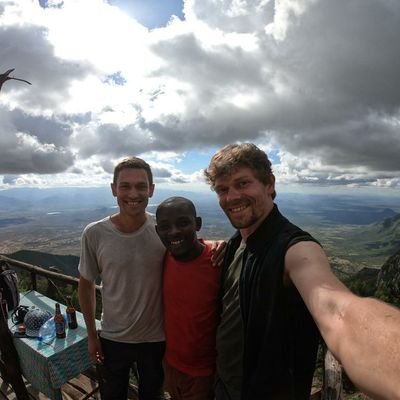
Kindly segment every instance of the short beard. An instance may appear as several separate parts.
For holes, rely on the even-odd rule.
[[[227,215],[228,218],[230,222],[235,229],[243,229],[251,227],[253,225],[258,222],[258,218],[254,215],[251,216],[250,220],[242,223],[236,223],[231,219],[229,215]]]

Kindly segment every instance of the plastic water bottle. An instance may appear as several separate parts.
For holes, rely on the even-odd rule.
[[[40,342],[49,343],[56,337],[56,329],[55,324],[54,317],[52,317],[44,323],[40,328],[39,330],[38,339]]]

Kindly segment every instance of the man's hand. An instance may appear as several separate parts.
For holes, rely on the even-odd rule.
[[[226,248],[227,244],[225,241],[221,240],[217,241],[205,241],[207,244],[211,246],[211,250],[212,254],[211,261],[213,266],[221,266],[226,252]]]
[[[92,337],[88,337],[88,351],[91,359],[93,363],[100,364],[102,364],[104,359],[101,343],[99,338],[97,334],[96,335]]]

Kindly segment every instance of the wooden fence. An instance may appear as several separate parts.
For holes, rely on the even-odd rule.
[[[0,266],[5,265],[16,271],[19,277],[24,276],[24,281],[25,289],[38,291],[51,298],[57,301],[60,301],[65,304],[66,303],[65,294],[75,294],[76,297],[79,280],[78,278],[60,273],[56,267],[51,267],[47,269],[10,258],[0,254]],[[100,286],[96,285],[96,317],[99,318],[101,314],[102,304],[101,299]],[[74,306],[80,311],[79,303],[76,300]],[[28,283],[26,284],[25,276],[28,276]],[[46,281],[42,284],[40,284],[42,280]]]

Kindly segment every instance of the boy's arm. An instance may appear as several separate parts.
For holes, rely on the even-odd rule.
[[[341,363],[354,384],[371,397],[382,399],[400,399],[400,310],[387,304],[372,298],[360,298],[349,291],[335,276],[331,270],[326,255],[319,245],[313,242],[301,242],[288,249],[285,259],[285,271],[288,277],[294,284],[299,291],[314,319],[328,347]]]

